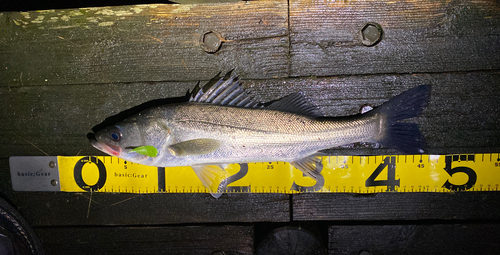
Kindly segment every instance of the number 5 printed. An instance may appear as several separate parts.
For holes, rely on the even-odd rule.
[[[470,189],[474,186],[477,180],[477,175],[475,171],[471,168],[462,166],[453,168],[451,166],[453,161],[459,161],[460,157],[458,156],[453,157],[452,155],[445,156],[445,166],[444,170],[452,177],[456,173],[464,173],[468,176],[468,180],[465,184],[461,185],[456,185],[451,183],[448,178],[443,187],[450,190],[462,191]],[[473,155],[465,159],[465,161],[474,161]]]

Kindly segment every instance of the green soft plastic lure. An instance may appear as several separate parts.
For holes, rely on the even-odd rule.
[[[155,157],[159,154],[158,153],[157,149],[153,146],[148,145],[146,146],[141,146],[136,148],[130,151],[132,152],[136,152],[142,155],[148,156],[151,157]]]

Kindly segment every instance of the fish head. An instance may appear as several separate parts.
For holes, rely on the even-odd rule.
[[[92,136],[89,137],[91,144],[97,149],[107,154],[118,157],[131,162],[149,165],[148,162],[151,162],[153,157],[147,154],[141,153],[134,149],[145,146],[154,147],[159,154],[154,156],[157,157],[164,151],[165,145],[171,141],[170,130],[159,121],[155,119],[142,117],[139,115],[125,120],[111,126],[106,127],[98,131]]]

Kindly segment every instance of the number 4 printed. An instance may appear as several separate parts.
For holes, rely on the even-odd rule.
[[[366,187],[387,186],[387,191],[395,191],[395,187],[400,185],[400,179],[396,180],[395,167],[396,157],[391,157],[387,156],[383,161],[375,170],[366,181],[365,184]],[[387,166],[387,180],[375,180],[380,174]]]

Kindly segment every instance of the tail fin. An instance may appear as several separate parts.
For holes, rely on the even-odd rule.
[[[395,149],[402,152],[411,154],[424,152],[425,140],[421,133],[417,124],[407,123],[400,123],[397,121],[409,118],[416,117],[420,114],[427,105],[430,95],[430,85],[421,85],[396,96],[376,109],[375,112],[379,113],[383,116],[386,116],[386,132],[378,142],[387,147]]]

